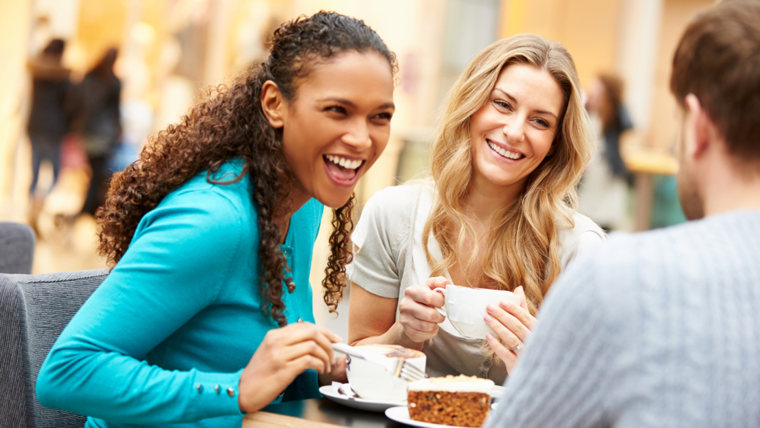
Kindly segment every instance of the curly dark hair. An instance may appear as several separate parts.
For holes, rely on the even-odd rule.
[[[395,56],[376,33],[362,21],[336,13],[321,11],[309,17],[300,17],[285,23],[274,31],[268,58],[239,77],[229,86],[221,85],[209,91],[206,99],[195,105],[179,122],[157,133],[142,150],[138,159],[113,177],[106,202],[97,212],[99,252],[106,257],[111,269],[126,252],[140,219],[166,196],[194,176],[206,170],[206,180],[219,184],[238,182],[248,175],[252,184],[251,200],[257,210],[260,239],[258,250],[261,267],[258,286],[265,302],[262,307],[281,327],[288,323],[284,316],[283,288],[294,289],[285,258],[279,246],[281,232],[274,220],[284,212],[278,201],[284,201],[296,180],[282,153],[281,130],[272,128],[264,115],[260,102],[262,85],[268,80],[273,81],[288,100],[295,98],[299,83],[306,78],[316,65],[340,53],[351,50],[359,52],[374,51],[386,58],[393,74],[397,69]],[[331,312],[335,312],[346,285],[345,266],[352,258],[351,236],[353,195],[346,204],[333,212],[333,231],[330,238],[331,251],[323,282],[325,289],[324,300]],[[211,178],[231,158],[240,158],[245,162],[241,174],[231,181],[219,182]]]

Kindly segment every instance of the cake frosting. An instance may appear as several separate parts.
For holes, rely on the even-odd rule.
[[[463,375],[457,376],[450,376],[442,377],[425,378],[409,383],[408,390],[413,391],[430,390],[452,392],[478,392],[488,394],[492,391],[494,384],[492,380]]]

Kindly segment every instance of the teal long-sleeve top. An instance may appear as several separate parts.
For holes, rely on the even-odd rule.
[[[73,318],[53,346],[42,367],[37,380],[37,395],[43,405],[89,416],[86,427],[153,426],[188,423],[199,427],[240,426],[243,415],[238,407],[238,386],[241,374],[268,331],[278,327],[261,309],[262,299],[258,287],[259,268],[257,214],[250,198],[250,181],[247,176],[236,184],[215,184],[207,181],[205,171],[171,193],[141,219],[128,249],[113,270]],[[294,293],[283,292],[288,323],[301,320],[313,322],[312,293],[308,280],[313,249],[324,206],[311,199],[292,216],[283,249],[295,284]],[[275,401],[319,396],[316,371],[310,370],[301,374]],[[241,162],[225,164],[216,177],[226,181],[241,170]]]

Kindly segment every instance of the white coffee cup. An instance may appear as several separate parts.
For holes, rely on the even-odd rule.
[[[484,339],[491,330],[484,320],[487,305],[498,306],[501,301],[507,302],[517,305],[521,304],[518,296],[510,291],[467,287],[447,284],[446,288],[437,287],[433,290],[444,294],[445,302],[443,308],[437,308],[440,313],[445,316],[460,335],[467,338]]]

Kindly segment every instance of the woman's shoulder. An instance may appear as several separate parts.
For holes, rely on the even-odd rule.
[[[419,198],[429,194],[432,190],[432,182],[425,180],[419,180],[412,182],[386,187],[374,193],[368,202],[396,205],[418,200]]]
[[[389,240],[396,242],[402,242],[410,236],[420,210],[419,205],[429,198],[431,187],[425,182],[415,182],[401,185],[387,187],[376,192],[363,207],[354,235],[355,242],[363,242],[364,236],[372,230],[378,231]]]
[[[362,211],[362,217],[367,216],[377,217],[383,221],[397,223],[399,222],[406,223],[405,219],[411,221],[418,209],[419,205],[431,200],[433,188],[431,183],[421,181],[406,184],[387,187],[375,192],[366,203]]]
[[[310,230],[314,232],[315,238],[319,229],[325,208],[323,204],[316,199],[312,198],[294,213],[291,219],[291,227],[296,228],[296,227],[303,231]]]
[[[594,248],[606,240],[606,234],[601,227],[588,217],[576,211],[572,214],[571,218],[573,223],[572,228],[568,225],[559,229],[560,258],[561,264],[565,266],[578,255]]]
[[[606,238],[606,234],[602,228],[598,225],[589,217],[575,210],[572,215],[573,225],[572,232],[578,234],[588,233],[597,236],[600,240],[604,240]]]
[[[236,211],[238,215],[242,212],[249,212],[252,205],[250,197],[250,181],[247,175],[243,175],[243,163],[231,161],[224,164],[217,170],[212,172],[203,171],[188,180],[178,188],[167,195],[158,206],[164,206],[196,204],[205,206],[209,211],[226,212],[231,210]]]

